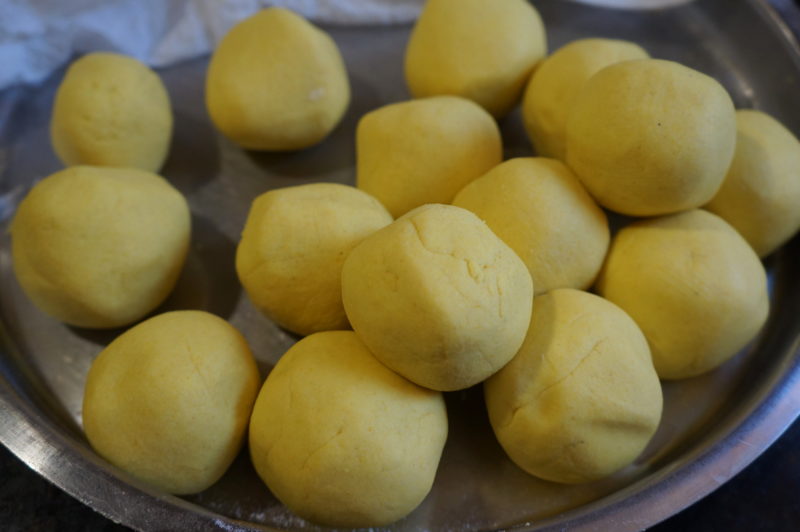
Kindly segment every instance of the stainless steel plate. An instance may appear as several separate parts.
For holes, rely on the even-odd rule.
[[[391,528],[395,530],[454,530],[520,527],[527,529],[638,530],[673,514],[720,485],[760,454],[794,419],[800,409],[800,239],[796,239],[768,260],[773,297],[771,317],[764,331],[751,346],[719,370],[699,378],[666,384],[664,421],[650,446],[636,463],[609,479],[583,486],[563,486],[538,480],[521,472],[503,454],[488,425],[479,387],[447,395],[452,430],[432,493],[414,513]],[[287,512],[258,480],[244,451],[219,483],[197,496],[179,498],[152,491],[93,454],[81,432],[81,398],[86,373],[97,352],[121,331],[86,331],[62,325],[36,310],[21,291],[11,272],[7,226],[13,207],[35,181],[59,169],[48,140],[49,112],[60,73],[39,87],[10,89],[0,94],[0,311],[0,341],[0,440],[30,466],[69,493],[113,519],[138,529],[317,529]],[[238,286],[233,264],[235,247],[252,199],[267,189],[316,181],[353,182],[354,132],[358,118],[373,107],[408,98],[402,77],[402,58],[409,28],[330,28],[345,57],[353,90],[353,103],[343,123],[324,144],[295,154],[246,153],[214,132],[202,104],[206,58],[161,71],[172,98],[177,125],[173,148],[163,173],[188,197],[193,211],[194,235],[188,264],[175,292],[161,309],[202,308],[227,318],[246,335],[265,374],[295,340],[256,312]],[[704,0],[660,11],[616,11],[555,0],[535,1],[547,25],[551,50],[582,36],[620,37],[641,43],[656,57],[677,60],[714,76],[728,88],[738,107],[754,107],[770,112],[799,134],[800,54],[785,30],[765,5],[756,1]],[[517,113],[501,122],[507,157],[532,154]]]

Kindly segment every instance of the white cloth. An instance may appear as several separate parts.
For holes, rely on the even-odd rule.
[[[154,67],[164,66],[208,53],[233,24],[268,6],[287,7],[317,23],[340,24],[388,24],[414,21],[424,0],[0,0],[0,89],[11,85],[39,82],[75,55],[95,51],[114,51],[132,56]]]
[[[209,53],[231,26],[261,9],[271,6],[287,7],[317,23],[342,25],[407,23],[417,18],[424,0],[0,0],[0,89],[11,85],[40,82],[74,56],[93,51],[114,51],[132,56],[154,67],[160,67]],[[580,2],[619,8],[658,8],[686,2],[692,0],[572,0]]]

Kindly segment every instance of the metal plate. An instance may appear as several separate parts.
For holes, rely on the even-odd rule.
[[[759,455],[794,419],[800,409],[800,239],[796,239],[767,260],[773,296],[771,316],[763,333],[737,357],[710,375],[664,385],[665,409],[662,425],[645,453],[632,465],[609,479],[582,486],[562,486],[528,477],[505,457],[489,426],[479,387],[447,395],[451,432],[433,490],[417,511],[393,526],[393,530],[454,530],[522,527],[526,529],[637,530],[659,521],[715,489]],[[81,399],[86,372],[97,353],[121,331],[89,331],[65,326],[38,312],[22,293],[11,272],[7,226],[13,208],[33,182],[61,168],[51,151],[48,135],[49,113],[61,72],[38,88],[15,88],[0,93],[0,279],[0,406],[0,440],[26,463],[66,491],[116,521],[141,530],[164,529],[318,529],[287,512],[257,478],[244,451],[219,483],[199,495],[181,498],[154,492],[93,454],[81,432]],[[271,188],[320,181],[353,183],[354,131],[359,117],[372,108],[408,98],[402,76],[402,58],[409,27],[386,28],[329,28],[345,56],[353,91],[353,103],[342,124],[323,144],[299,153],[273,154],[245,152],[213,131],[202,103],[206,58],[184,63],[161,72],[172,98],[176,122],[172,153],[162,173],[188,197],[193,213],[193,244],[185,271],[173,296],[159,309],[202,308],[228,319],[248,337],[264,376],[295,339],[262,317],[243,295],[236,278],[232,258],[252,198]],[[758,1],[704,0],[661,11],[616,11],[555,0],[535,1],[547,26],[551,50],[579,37],[600,36],[629,39],[644,45],[654,57],[676,60],[714,76],[727,87],[739,107],[756,107],[777,116],[797,134],[800,130],[796,96],[800,93],[800,53],[771,11]],[[532,154],[517,113],[501,122],[507,157]]]

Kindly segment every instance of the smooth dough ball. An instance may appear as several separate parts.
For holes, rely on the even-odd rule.
[[[763,112],[752,110],[741,110],[736,113],[737,131],[737,142],[734,157],[722,187],[706,208],[726,220],[746,239],[760,257],[765,257],[789,240],[800,228],[800,141],[777,120]]]
[[[632,319],[615,305],[595,295],[572,289],[558,289],[536,299],[529,332],[521,349],[509,364],[485,383],[485,398],[491,424],[500,443],[511,459],[528,473],[547,480],[564,483],[580,483],[600,479],[632,463],[643,450],[658,427],[662,411],[662,390],[652,362],[646,340]]]
[[[597,284],[600,295],[618,305],[636,321],[648,340],[657,372],[662,379],[677,379],[695,376],[715,368],[733,356],[755,337],[766,320],[769,308],[766,275],[763,265],[745,240],[721,218],[702,210],[693,210],[684,213],[637,222],[621,230],[613,239],[606,263]]]
[[[711,77],[674,62],[662,60],[642,59],[621,62],[602,69],[589,80],[575,99],[567,121],[566,138],[566,161],[596,200],[605,207],[626,215],[649,216],[672,213],[704,205],[714,196],[721,185],[732,158],[736,140],[735,111],[730,97],[722,86]]]
[[[171,291],[181,271],[189,247],[190,231],[190,212],[185,198],[164,179],[148,172],[126,168],[73,166],[52,175],[37,183],[20,204],[11,225],[13,268],[19,283],[34,304],[49,315],[74,326],[92,328],[114,328],[132,323],[157,307]]]
[[[410,91],[416,98],[447,94],[459,96],[475,101],[495,117],[503,117],[517,104],[527,81],[536,64],[545,56],[547,49],[545,29],[537,10],[526,0],[505,0],[490,2],[483,0],[428,0],[412,32],[405,54],[405,76]]]
[[[392,217],[376,199],[353,187],[337,184],[317,183],[274,190],[264,193],[253,202],[236,254],[236,268],[240,280],[253,303],[265,314],[281,326],[302,335],[326,330],[345,329],[349,327],[342,303],[341,292],[341,268],[349,251],[367,236],[392,222]]]
[[[445,96],[410,101],[384,106],[365,115],[359,123],[357,130],[357,186],[380,200],[394,217],[399,217],[414,208],[429,203],[450,203],[460,189],[502,161],[502,143],[498,127],[493,118],[477,105],[462,98]]]
[[[257,365],[243,336],[225,320],[202,311],[175,311],[153,317],[128,330],[106,347],[94,361],[87,377],[83,405],[83,423],[87,438],[94,449],[111,463],[135,477],[161,490],[175,494],[190,494],[205,490],[224,474],[241,447],[260,381]]]
[[[356,333],[382,363],[419,385],[442,391],[463,389],[485,380],[509,361],[522,343],[529,323],[533,294],[533,285],[525,263],[476,216],[467,210],[448,205],[427,205],[414,210],[366,239],[349,254],[342,271],[343,302],[348,317]]]
[[[603,263],[609,244],[609,230],[606,215],[595,203],[571,171],[560,161],[543,158],[517,158],[502,163],[465,187],[454,199],[453,204],[472,211],[487,223],[490,229],[514,250],[527,266],[533,280],[536,296],[555,288],[588,288],[594,281]]]
[[[303,339],[286,352],[269,375],[259,394],[250,423],[250,454],[257,472],[277,498],[296,514],[311,521],[328,526],[354,528],[386,525],[403,517],[419,505],[431,489],[448,431],[445,404],[441,394],[415,385],[390,370],[377,361],[352,331],[332,331],[314,334]]]
[[[322,141],[341,120],[349,104],[350,88],[343,60],[335,43],[327,34],[293,12],[283,8],[274,7],[265,9],[234,26],[221,41],[211,57],[206,82],[206,103],[212,121],[223,134],[246,149],[275,151],[303,149]]]
[[[565,132],[567,117],[576,96],[591,76],[607,66],[626,60],[649,58],[648,53],[635,43],[620,40],[597,38],[588,38],[574,41],[561,48],[540,63],[531,77],[524,94],[522,111],[525,127],[538,155],[565,160]]]
[[[51,140],[56,154],[65,165],[88,165],[138,168],[152,172],[158,172],[167,156],[172,134],[173,120],[168,93],[158,75],[138,60],[121,54],[100,52],[84,55],[70,66],[56,94],[51,121]]]

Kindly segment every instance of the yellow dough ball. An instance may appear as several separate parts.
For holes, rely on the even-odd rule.
[[[417,386],[391,371],[375,359],[352,331],[331,331],[310,335],[294,345],[281,359],[269,375],[258,396],[250,423],[250,455],[257,472],[273,493],[291,510],[301,517],[326,526],[357,528],[385,525],[403,517],[419,505],[431,488],[448,431],[445,405],[441,394]]]
[[[522,111],[525,127],[538,155],[565,160],[565,130],[568,113],[572,107],[575,98],[590,77],[605,67],[625,60],[644,59],[649,57],[647,52],[635,43],[620,40],[597,38],[588,38],[574,41],[562,47],[540,63],[531,77],[524,94]]]
[[[737,129],[737,141],[735,154],[722,187],[706,208],[726,220],[741,234],[761,257],[768,255],[789,240],[800,228],[800,141],[777,120],[763,112],[752,110],[741,110],[736,113]]]
[[[581,483],[600,479],[632,463],[643,450],[656,430],[662,413],[662,392],[644,336],[631,318],[615,305],[595,295],[571,289],[558,289],[536,299],[529,332],[521,349],[511,362],[484,384],[485,398],[491,424],[499,441],[511,459],[528,473],[547,480],[564,483]]]
[[[613,239],[606,263],[597,284],[600,295],[620,306],[637,322],[648,340],[657,372],[662,379],[677,379],[695,376],[715,368],[733,356],[757,334],[766,320],[769,308],[766,275],[763,265],[745,240],[721,218],[702,210],[694,210],[674,215],[637,222],[621,230]]]
[[[545,29],[537,10],[526,0],[501,0],[490,2],[483,0],[428,0],[412,32],[405,54],[405,75],[410,91],[416,98],[447,94],[461,96],[475,101],[495,117],[503,117],[517,104],[534,66],[545,56],[547,48]]]
[[[283,8],[273,7],[265,9],[234,26],[221,41],[211,57],[206,82],[206,104],[212,120],[218,129],[233,141],[247,149],[277,151],[302,149],[322,141],[341,120],[349,104],[350,90],[344,63],[335,42],[324,32],[293,12]]]
[[[91,328],[114,328],[134,322],[158,306],[171,291],[180,273],[189,247],[190,229],[190,212],[185,198],[163,178],[141,170],[122,168],[73,166],[52,175],[37,183],[20,204],[11,225],[13,268],[18,281],[28,296],[41,310],[68,324]]]
[[[341,302],[341,269],[347,254],[364,238],[392,222],[392,217],[376,199],[353,187],[337,184],[317,183],[273,190],[261,195],[253,202],[236,255],[236,268],[240,280],[253,303],[265,314],[283,327],[302,335],[327,330],[344,329],[350,327]]]
[[[588,288],[593,282],[603,264],[610,238],[606,215],[595,203],[571,171],[560,161],[544,158],[517,158],[502,163],[465,187],[454,199],[453,204],[472,211],[485,221],[493,232],[514,250],[528,267],[537,295],[555,288]]]
[[[523,341],[529,323],[533,293],[531,278],[523,261],[476,216],[467,210],[448,205],[426,205],[410,212],[387,227],[368,237],[349,254],[342,271],[342,291],[344,307],[355,332],[380,361],[415,383],[435,390],[448,391],[465,388],[482,381],[497,371],[511,359]]]
[[[88,54],[75,61],[69,68],[56,93],[51,122],[51,140],[56,154],[65,165],[88,165],[138,168],[157,173],[167,157],[172,133],[173,121],[169,97],[158,75],[142,63],[131,57],[113,53],[98,52]]]
[[[257,365],[243,336],[225,320],[202,311],[177,311],[159,315],[137,325],[124,333],[107,346],[94,361],[87,377],[83,405],[83,424],[89,442],[99,454],[124,471],[161,490],[176,494],[189,494],[203,491],[219,479],[230,465],[241,447],[260,381]]]
[[[461,188],[502,161],[502,143],[499,130],[494,120],[479,106],[462,98],[445,96],[410,101],[384,106],[365,115],[359,123],[357,130],[357,186],[380,200],[394,217],[399,217],[414,208],[429,203],[449,203]]]
[[[698,207],[708,202],[719,189],[733,156],[736,138],[735,113],[732,101],[723,87],[711,77],[674,62],[654,59],[623,61],[602,69],[589,80],[575,99],[567,121],[566,138],[566,161],[598,202],[609,209],[632,216],[651,216],[671,213]]]

